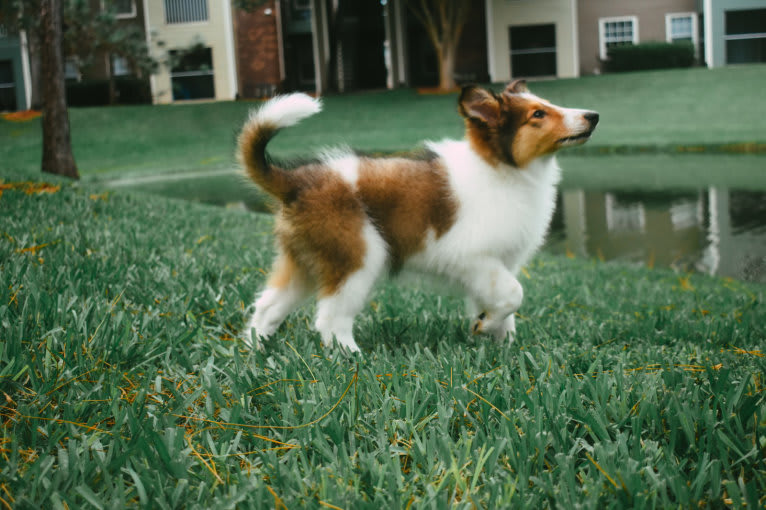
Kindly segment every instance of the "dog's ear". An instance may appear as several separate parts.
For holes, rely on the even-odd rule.
[[[496,124],[500,116],[500,105],[497,99],[493,93],[489,91],[476,86],[471,85],[463,88],[459,100],[459,112],[464,118],[477,120],[486,124],[491,125]]]
[[[529,92],[525,79],[517,79],[508,84],[504,91],[504,92],[512,94],[516,94]]]

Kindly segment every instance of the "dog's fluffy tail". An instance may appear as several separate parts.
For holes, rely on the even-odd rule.
[[[282,128],[292,126],[301,120],[317,113],[322,109],[320,101],[302,93],[297,93],[275,97],[268,101],[261,107],[253,110],[245,123],[239,136],[238,144],[239,150],[238,155],[246,174],[262,189],[282,202],[293,191],[296,185],[288,172],[270,164],[267,159],[265,150],[268,142]]]

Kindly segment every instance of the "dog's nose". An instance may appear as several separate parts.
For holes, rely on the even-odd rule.
[[[599,121],[599,114],[596,112],[589,112],[584,115],[584,116],[586,120],[590,123],[591,127],[595,127]]]

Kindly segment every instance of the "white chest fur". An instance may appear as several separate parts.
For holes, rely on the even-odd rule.
[[[448,273],[465,263],[466,258],[489,257],[502,260],[507,268],[515,273],[542,244],[555,206],[556,186],[560,177],[560,171],[553,156],[538,159],[524,169],[491,167],[472,150],[466,141],[445,141],[430,144],[429,148],[441,156],[448,169],[452,190],[459,204],[456,221],[450,230],[438,239],[430,238],[425,251],[407,265],[415,269]]]

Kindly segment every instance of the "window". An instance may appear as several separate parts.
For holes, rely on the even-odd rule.
[[[289,5],[290,5],[290,18],[294,20],[310,20],[311,13],[311,9],[310,0],[292,0]]]
[[[645,232],[646,216],[643,203],[629,199],[619,197],[618,195],[611,193],[607,193],[605,197],[605,201],[607,228],[609,232]]]
[[[70,57],[65,60],[65,66],[64,71],[66,80],[71,80],[80,81],[81,77],[80,66],[79,60],[74,57]]]
[[[136,17],[136,9],[135,0],[102,0],[101,2],[102,10],[114,13],[116,18],[120,19],[127,18],[132,18]]]
[[[555,24],[540,25],[514,26],[509,28],[509,37],[511,61],[511,70],[514,77],[549,76],[557,76],[557,58]]]
[[[603,61],[608,58],[608,48],[621,45],[636,44],[639,42],[638,33],[638,19],[634,16],[626,16],[628,17],[606,18],[599,19],[599,35],[600,57]]]
[[[131,74],[129,65],[127,59],[123,57],[117,56],[112,56],[112,68],[113,76],[123,76]]]
[[[726,59],[727,64],[766,62],[766,9],[753,9],[755,10],[725,11],[725,25]]]
[[[14,77],[12,61],[10,60],[0,60],[0,111],[15,111],[17,107],[16,100],[16,89]]]
[[[671,43],[676,42],[690,42],[696,47],[698,43],[698,38],[697,17],[696,13],[671,13],[666,15],[666,41]]]
[[[206,22],[208,19],[208,11],[207,0],[164,0],[165,18],[167,24],[178,24],[185,23]]]
[[[170,52],[171,60],[171,79],[173,100],[183,100],[213,98],[215,97],[213,64],[211,48],[198,45],[186,50],[175,50]]]
[[[676,231],[697,227],[702,224],[703,213],[700,200],[686,199],[681,199],[676,201],[671,205],[669,210],[672,227]]]

